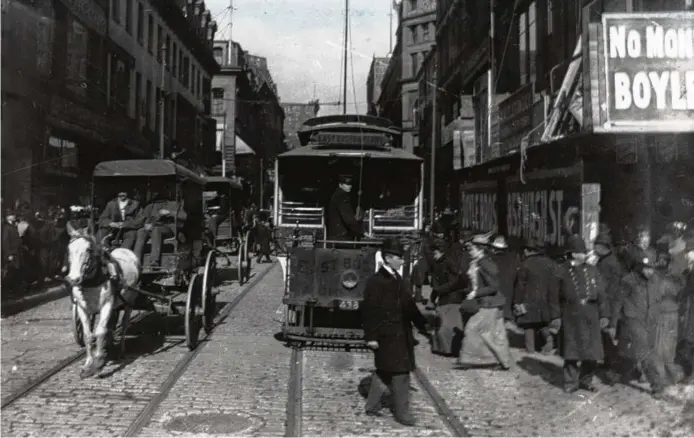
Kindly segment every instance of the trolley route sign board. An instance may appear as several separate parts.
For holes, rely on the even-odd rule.
[[[603,14],[606,102],[606,124],[598,131],[635,132],[694,132],[694,12]]]
[[[374,273],[376,264],[376,248],[360,250],[356,249],[339,249],[305,248],[298,247],[292,251],[289,258],[290,268],[290,278],[289,293],[286,302],[290,304],[304,304],[310,299],[315,299],[318,306],[332,306],[336,300],[353,300],[358,301],[362,299],[366,280]]]
[[[356,134],[342,133],[322,132],[315,134],[312,138],[312,140],[320,144],[332,144],[358,146],[383,146],[388,142],[388,138],[382,134],[354,133]]]

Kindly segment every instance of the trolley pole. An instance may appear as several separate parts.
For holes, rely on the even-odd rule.
[[[343,82],[344,86],[343,91],[343,115],[347,115],[347,83],[348,49],[348,42],[349,32],[348,28],[349,18],[349,0],[345,0],[345,21],[344,36],[345,40],[344,49],[344,63]]]
[[[161,56],[162,60],[161,65],[161,73],[159,109],[160,116],[159,125],[159,154],[161,159],[165,159],[165,141],[164,137],[165,125],[165,117],[166,99],[165,84],[166,66],[167,48],[165,42],[161,47]]]
[[[433,96],[432,115],[431,122],[432,128],[431,141],[430,174],[429,215],[431,225],[434,221],[435,201],[435,189],[436,157],[437,131],[437,123],[438,119],[437,114],[437,98],[438,94],[437,79],[435,74],[430,85],[434,89]]]

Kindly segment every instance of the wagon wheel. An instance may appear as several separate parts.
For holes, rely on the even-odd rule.
[[[210,334],[213,327],[213,323],[216,311],[216,295],[213,289],[216,282],[216,251],[213,250],[208,252],[203,276],[202,293],[203,328],[207,334]]]
[[[200,324],[199,317],[197,314],[197,307],[199,306],[200,298],[199,279],[198,274],[194,274],[191,279],[188,286],[185,313],[185,332],[187,347],[192,351],[197,347],[199,338]]]
[[[240,286],[245,283],[244,269],[244,264],[243,262],[244,258],[245,238],[242,233],[238,239],[237,265],[237,278]]]

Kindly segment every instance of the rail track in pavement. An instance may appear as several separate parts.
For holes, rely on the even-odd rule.
[[[255,289],[265,276],[271,271],[271,267],[256,274],[245,284],[237,295],[220,310],[214,321],[214,326],[211,332],[200,339],[199,344],[195,350],[188,351],[176,361],[172,371],[168,372],[165,379],[153,390],[148,391],[151,395],[135,417],[123,431],[121,426],[116,436],[136,436],[147,424],[158,407],[190,365],[207,343],[217,327],[227,319],[247,295]],[[96,378],[81,380],[76,376],[74,365],[85,357],[87,349],[83,348],[30,381],[18,390],[3,399],[1,407],[3,414],[12,414],[12,409],[18,407],[24,401],[33,396],[45,399],[46,395],[37,395],[40,391],[45,391],[50,394],[61,393],[57,395],[64,397],[66,392],[76,390],[76,386],[80,383],[88,384],[88,380],[108,380]],[[47,388],[53,379],[61,379],[75,384],[58,389]],[[137,315],[131,320],[130,328],[144,322],[151,313],[142,313]],[[120,325],[113,334],[119,338],[121,331]],[[74,409],[78,412],[85,406],[80,406]],[[182,343],[175,341],[174,346]],[[86,402],[77,400],[77,404]]]
[[[304,354],[308,351],[294,345],[291,350],[287,405],[285,437],[298,437],[306,435],[313,436],[323,433],[330,433],[343,435],[364,434],[358,430],[339,430],[340,426],[336,422],[333,429],[326,422],[337,421],[336,417],[331,419],[329,414],[320,416],[322,402],[310,401],[314,408],[308,413],[303,404],[308,401],[304,390],[310,377],[306,377],[308,365],[313,361],[321,361],[317,356],[309,358]],[[470,436],[469,432],[429,380],[424,370],[419,367],[412,373],[411,392],[411,409],[416,417],[421,416],[418,420],[418,426],[425,428],[419,432],[438,430],[437,434],[461,437],[466,437]],[[352,421],[356,422],[360,421],[359,414],[363,414],[363,399],[356,406],[352,405]],[[417,435],[417,427],[401,429],[403,436]],[[317,421],[322,423],[317,430],[312,427],[305,428],[306,418],[313,423]],[[325,390],[339,392],[342,388],[330,387],[330,383],[321,383]],[[384,430],[393,430],[394,422],[384,424]],[[360,357],[368,362],[372,360],[367,352]],[[349,400],[345,398],[344,405],[354,400],[354,390]],[[339,369],[332,369],[339,379],[346,374],[340,375]],[[347,417],[350,407],[345,406],[343,411]],[[326,376],[316,375],[315,379],[320,380]],[[358,371],[362,373],[367,370],[362,367]],[[320,412],[316,420],[316,410]],[[339,353],[347,355],[358,353]],[[416,391],[413,396],[412,389]],[[349,391],[350,387],[344,388]],[[421,394],[416,396],[417,392]]]

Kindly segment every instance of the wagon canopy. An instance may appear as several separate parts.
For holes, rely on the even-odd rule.
[[[242,190],[243,188],[242,184],[235,180],[228,178],[220,176],[206,176],[205,179],[205,185],[206,189],[211,190],[224,189],[229,188],[232,190]]]
[[[205,178],[184,167],[169,160],[117,160],[98,163],[93,174],[94,178],[107,177],[174,177],[179,181],[186,182],[190,182],[201,186],[205,186]]]

